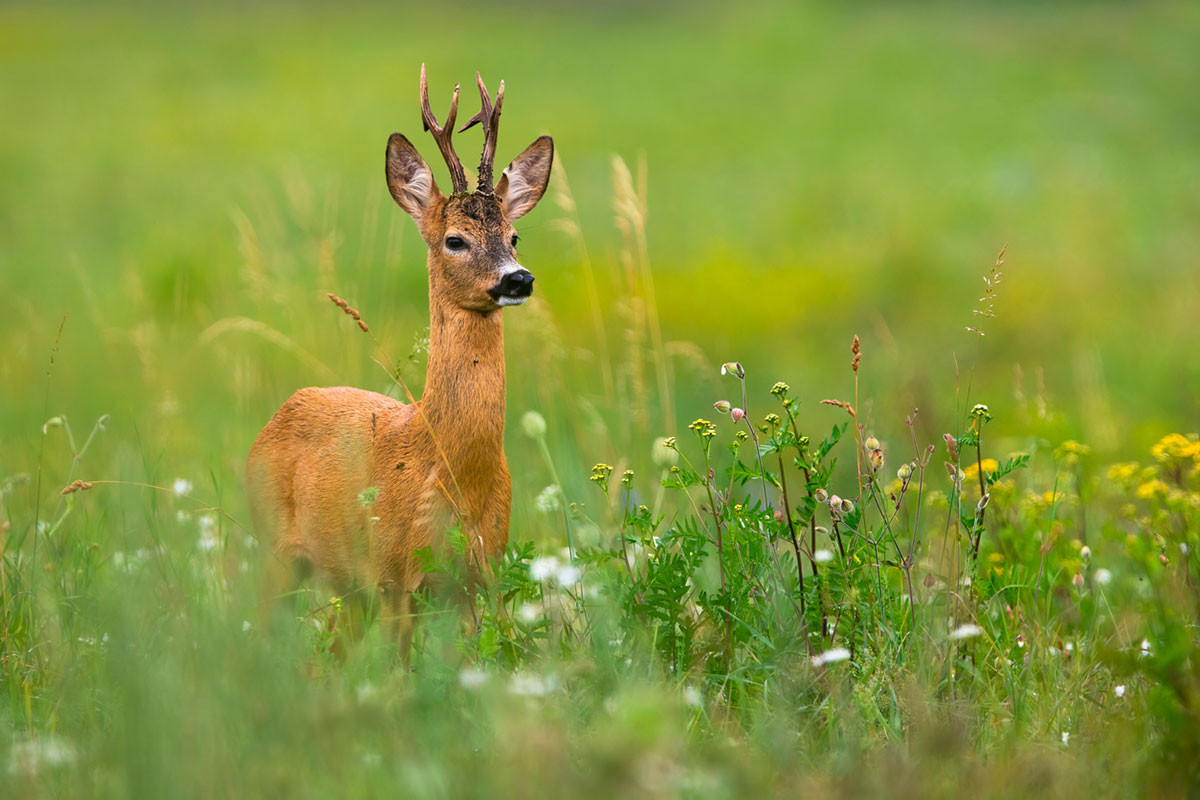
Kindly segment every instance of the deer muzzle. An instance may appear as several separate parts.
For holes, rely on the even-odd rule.
[[[520,305],[532,294],[534,275],[524,268],[517,267],[506,272],[495,286],[488,290],[489,295],[501,306]]]

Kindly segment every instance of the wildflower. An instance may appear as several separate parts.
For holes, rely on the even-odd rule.
[[[539,582],[545,581],[555,574],[559,567],[559,562],[554,556],[542,556],[531,560],[529,567],[530,576],[532,580]]]
[[[172,484],[172,489],[175,495],[189,495],[193,490],[193,484],[189,481],[183,478],[176,478]]]
[[[1072,582],[1076,589],[1082,589],[1084,585],[1084,577],[1082,573],[1075,573],[1072,579]]]
[[[1143,657],[1149,656],[1151,653],[1151,645],[1148,638],[1144,638],[1140,645],[1139,655]]]
[[[476,668],[468,667],[461,670],[459,674],[459,684],[461,688],[468,690],[473,690],[482,687],[489,680],[489,674],[485,671]]]
[[[973,418],[987,422],[991,420],[992,416],[988,407],[986,404],[975,404],[970,413]]]
[[[684,700],[687,705],[693,707],[700,707],[704,701],[701,692],[697,687],[688,685],[684,690]]]
[[[943,436],[949,456],[953,461],[957,461],[959,453],[957,440],[951,434],[947,433]]]
[[[544,514],[550,514],[558,511],[561,507],[560,499],[561,495],[561,488],[557,485],[553,484],[545,487],[537,496],[535,500],[535,506],[538,511]]]
[[[855,507],[853,502],[849,499],[843,498],[840,503],[840,509],[842,513],[847,515],[853,513]]]
[[[515,695],[533,697],[542,697],[553,691],[557,685],[556,679],[552,676],[542,676],[525,673],[518,673],[511,678],[509,685],[509,692]]]
[[[622,478],[622,482],[626,487],[627,489],[631,487],[633,476],[634,478],[635,472],[631,469],[626,469],[623,473]]]
[[[950,639],[956,641],[981,636],[982,630],[978,625],[967,623],[959,626],[948,635]]]
[[[734,423],[738,423],[745,418],[745,412],[743,409],[734,407],[736,408],[731,409],[731,416]]]
[[[248,620],[244,620],[242,624],[242,632],[249,632],[252,628],[252,624]]]
[[[817,549],[813,554],[812,560],[817,563],[826,563],[833,560],[833,553],[828,549]]]
[[[1186,435],[1176,433],[1172,433],[1165,436],[1151,448],[1151,453],[1155,459],[1161,463],[1190,459],[1200,462],[1200,438],[1194,433]]]
[[[547,424],[543,416],[535,410],[529,410],[522,416],[521,425],[523,432],[529,437],[536,440],[541,439],[545,436],[547,429]]]
[[[721,414],[726,414],[730,413],[732,406],[730,402],[726,400],[719,400],[713,404],[714,409]]]
[[[532,603],[525,603],[518,608],[517,612],[517,616],[519,620],[527,624],[531,624],[539,619],[541,615],[541,611],[539,607]]]
[[[769,413],[764,419],[765,424],[771,428],[775,428],[780,424],[781,420],[777,414]]]
[[[721,374],[724,375],[730,374],[739,379],[743,379],[745,377],[745,373],[744,369],[740,363],[735,361],[733,361],[724,363],[721,367]]]
[[[678,459],[678,453],[675,448],[675,437],[659,437],[654,441],[651,452],[651,457],[654,464],[660,467],[668,467],[677,463]]]
[[[822,503],[826,503],[829,499],[829,493],[823,488],[818,488],[814,493],[814,497],[818,502]]]
[[[776,382],[773,386],[770,391],[771,394],[778,397],[782,397],[786,395],[790,388],[788,384],[783,382]]]
[[[715,436],[716,432],[715,424],[703,418],[698,418],[689,425],[689,429],[693,430],[702,440],[706,442]]]
[[[1085,564],[1090,561],[1092,553],[1090,546],[1085,545],[1080,549],[1080,554],[1081,558]]]
[[[608,479],[614,468],[604,463],[597,463],[592,468],[589,479],[599,485],[606,493],[608,486]]]
[[[997,471],[999,466],[997,460],[990,458],[986,458],[979,461],[967,465],[964,470],[964,478],[976,479],[981,469],[986,478],[988,475]]]
[[[1114,693],[1117,698],[1122,698],[1125,693],[1126,687],[1122,684],[1114,687]]]
[[[1098,568],[1094,574],[1094,580],[1096,584],[1103,586],[1109,584],[1112,578],[1111,572],[1107,569],[1103,568]]]
[[[883,451],[877,448],[869,451],[868,456],[868,461],[874,470],[880,470],[883,466],[884,460]]]
[[[831,649],[812,657],[811,661],[814,667],[820,667],[832,663],[836,663],[850,659],[850,652],[845,648],[839,647]]]
[[[1169,492],[1169,488],[1166,483],[1159,479],[1155,479],[1144,482],[1136,488],[1136,494],[1140,499],[1151,500],[1157,497],[1165,497]]]
[[[572,586],[578,584],[582,576],[582,570],[578,567],[572,564],[565,564],[557,568],[554,574],[555,581],[562,587]]]
[[[897,478],[902,482],[907,482],[911,477],[913,473],[913,469],[910,463],[905,463],[900,466],[897,471]]]
[[[1124,462],[1110,466],[1106,474],[1108,479],[1118,483],[1123,483],[1127,482],[1133,478],[1139,470],[1139,465],[1134,462]]]
[[[16,742],[11,745],[9,759],[9,772],[13,774],[35,775],[45,768],[56,768],[69,765],[76,760],[76,752],[74,746],[66,740],[53,736]]]
[[[829,496],[829,503],[831,510],[840,510],[841,506],[842,500],[838,495],[834,494]]]

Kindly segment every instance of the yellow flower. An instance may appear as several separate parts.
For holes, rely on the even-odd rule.
[[[964,474],[967,480],[976,479],[981,465],[985,475],[995,472],[998,468],[998,463],[995,459],[987,458],[979,462],[973,462],[964,468]]]
[[[1177,460],[1194,460],[1200,462],[1200,436],[1194,433],[1185,435],[1177,433],[1172,433],[1165,436],[1151,448],[1151,453],[1157,461],[1164,463]]]
[[[1155,499],[1157,497],[1165,497],[1170,489],[1162,480],[1154,479],[1143,483],[1137,487],[1136,493],[1139,498],[1147,500]]]
[[[1124,484],[1130,481],[1140,469],[1140,465],[1134,462],[1125,462],[1112,465],[1107,471],[1107,478],[1112,481],[1117,483]]]

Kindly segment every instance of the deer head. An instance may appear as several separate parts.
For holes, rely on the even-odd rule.
[[[547,186],[553,159],[553,142],[549,136],[539,137],[505,168],[498,183],[493,187],[493,164],[505,83],[500,82],[494,106],[483,81],[477,73],[482,108],[458,132],[480,123],[486,136],[475,191],[469,193],[464,170],[450,140],[457,114],[459,89],[456,85],[444,126],[439,124],[430,109],[425,68],[422,64],[420,84],[421,108],[424,128],[431,133],[450,171],[452,193],[447,197],[441,193],[431,171],[411,142],[403,134],[393,133],[387,144],[386,173],[389,190],[398,205],[412,217],[429,249],[430,295],[454,306],[486,314],[508,305],[520,305],[531,295],[534,276],[517,262],[517,235],[512,224],[538,204]]]

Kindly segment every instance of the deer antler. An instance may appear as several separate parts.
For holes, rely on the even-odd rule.
[[[504,93],[504,81],[500,81],[494,107],[481,76],[477,71],[477,82],[481,97],[481,110],[459,130],[460,133],[481,122],[486,136],[478,171],[479,178],[477,188],[478,193],[490,195],[493,193],[493,164],[495,156],[499,120]]]
[[[421,111],[424,129],[430,132],[439,148],[450,172],[453,194],[465,193],[468,187],[464,170],[461,162],[454,150],[451,140],[457,113],[460,86],[456,84],[444,127],[439,125],[430,107],[429,102],[425,63],[421,65],[420,88]]]

